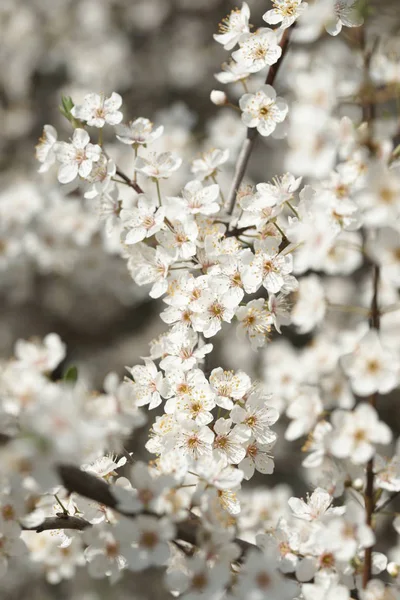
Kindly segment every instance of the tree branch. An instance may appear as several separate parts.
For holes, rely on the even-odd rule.
[[[132,180],[123,172],[119,169],[117,167],[116,171],[116,175],[117,175],[122,179],[139,194],[140,194],[144,193],[143,189],[140,187],[136,181]]]
[[[60,529],[66,529],[83,530],[89,527],[91,527],[91,523],[83,518],[69,515],[63,515],[61,516],[49,517],[44,520],[40,525],[33,527],[29,527],[21,525],[21,529],[29,531],[35,531],[38,533],[49,530]]]
[[[375,510],[374,487],[374,459],[373,458],[367,463],[366,476],[365,500],[366,524],[370,527],[372,527],[373,514]],[[378,265],[373,265],[373,296],[371,304],[371,327],[379,331],[380,323],[380,316],[378,300],[379,286],[380,270]],[[372,556],[373,546],[365,549],[363,573],[363,587],[365,588],[372,576]],[[374,392],[369,399],[369,404],[376,410],[378,394]]]
[[[71,465],[58,465],[57,470],[64,486],[70,493],[74,492],[86,498],[90,499],[115,510],[126,517],[136,517],[137,513],[120,510],[117,505],[117,501],[113,495],[109,485],[103,480],[82,470],[75,466]],[[25,530],[33,530],[39,533],[46,530],[57,529],[69,529],[84,530],[92,525],[84,519],[79,517],[61,515],[59,516],[46,518],[40,525],[32,528],[26,527],[21,528]],[[189,518],[176,524],[177,532],[177,538],[195,546],[197,545],[202,524],[200,518],[191,513]],[[251,549],[255,547],[253,544],[240,539],[234,539],[235,543],[241,548],[242,556]]]
[[[243,143],[236,163],[234,176],[227,202],[228,206],[228,213],[232,214],[235,206],[236,196],[244,176],[257,136],[257,132],[256,128],[248,128],[246,138]],[[286,54],[289,43],[290,35],[294,25],[284,30],[279,46],[283,49],[281,56],[277,62],[269,68],[265,83],[268,85],[273,85],[280,66],[281,65]]]
[[[372,528],[373,513],[375,509],[374,486],[374,459],[373,457],[368,461],[366,471],[366,484],[364,497],[365,501],[366,524]],[[379,299],[378,300],[379,289],[380,269],[378,265],[373,264],[373,294],[371,303],[370,320],[370,327],[378,331],[380,328],[380,322]],[[375,117],[375,104],[366,101],[362,106],[363,119],[367,124],[367,138],[365,144],[371,154],[375,154],[375,146],[373,136],[373,125]],[[367,88],[371,85],[369,72],[372,55],[376,45],[377,39],[371,50],[367,51],[367,44],[365,34],[365,26],[360,29],[360,37],[361,47],[364,53],[364,84]],[[363,571],[363,588],[366,588],[372,576],[372,558],[373,546],[365,549]],[[378,394],[374,392],[369,399],[369,405],[376,409]]]

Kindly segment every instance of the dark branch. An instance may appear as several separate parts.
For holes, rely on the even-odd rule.
[[[80,517],[65,515],[61,516],[51,517],[46,518],[39,526],[31,527],[21,526],[23,530],[34,531],[38,533],[49,530],[60,529],[68,529],[83,530],[91,526],[91,523],[84,519]]]

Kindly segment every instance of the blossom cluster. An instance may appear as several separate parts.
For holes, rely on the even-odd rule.
[[[188,600],[201,598],[254,599],[350,600],[354,589],[362,600],[380,600],[389,590],[375,575],[385,572],[393,578],[393,598],[399,598],[400,545],[393,547],[388,555],[373,550],[379,531],[372,518],[400,491],[399,442],[393,451],[393,431],[378,413],[381,397],[396,390],[400,382],[400,348],[398,332],[398,289],[400,285],[400,179],[393,139],[378,135],[366,115],[356,124],[334,112],[335,104],[324,100],[314,121],[325,126],[308,137],[315,141],[328,127],[337,134],[324,177],[314,170],[306,181],[296,167],[267,181],[237,185],[228,199],[222,182],[230,157],[230,148],[209,148],[187,165],[181,156],[161,146],[164,129],[143,116],[125,122],[120,94],[90,94],[79,105],[63,98],[64,113],[73,130],[69,141],[60,140],[54,126],[46,125],[36,151],[41,173],[56,167],[59,184],[76,186],[102,218],[105,234],[117,240],[133,281],[165,304],[160,317],[169,328],[152,342],[143,363],[127,367],[124,381],[108,374],[102,394],[90,394],[79,376],[56,380],[52,374],[65,357],[65,346],[55,333],[40,341],[17,341],[14,358],[1,366],[1,431],[7,441],[0,449],[3,490],[0,500],[0,574],[6,571],[9,559],[29,552],[31,560],[40,564],[52,584],[73,576],[79,566],[86,566],[91,577],[118,580],[126,568],[135,572],[154,566],[166,566],[165,583],[167,590]],[[363,20],[354,2],[320,2],[310,6],[300,0],[276,0],[262,18],[269,25],[251,33],[247,3],[226,17],[214,39],[233,55],[216,79],[224,84],[242,82],[246,91],[237,101],[248,136],[237,160],[238,170],[256,131],[263,137],[284,132],[279,126],[288,117],[288,142],[297,137],[296,120],[314,104],[312,95],[292,110],[274,89],[275,76],[285,56],[294,24],[301,38],[305,19],[318,31],[322,25],[334,36],[346,27],[359,27]],[[248,487],[247,481],[274,472],[278,432],[290,443],[302,438],[306,476],[314,490],[303,500],[284,485],[271,489]],[[214,338],[234,322],[240,342],[261,355],[262,381],[250,377],[243,369],[209,368]],[[137,460],[123,447],[131,432],[145,423],[143,407],[156,410],[145,449],[154,456],[148,464]],[[106,149],[102,130],[108,128],[131,157],[132,178],[121,170]],[[84,494],[63,478],[65,464],[95,478]],[[313,341],[296,349],[278,335],[288,327]],[[179,191],[171,193],[167,183],[184,170],[187,176]],[[227,94],[213,91],[214,104],[230,104]],[[266,82],[258,86],[257,73],[268,67]],[[308,86],[301,72],[292,90]],[[316,4],[323,18],[312,17]],[[392,524],[400,533],[398,518]]]

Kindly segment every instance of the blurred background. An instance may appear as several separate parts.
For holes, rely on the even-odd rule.
[[[87,92],[121,93],[125,121],[144,116],[166,127],[160,148],[178,152],[187,163],[166,185],[163,192],[176,195],[190,178],[189,162],[203,150],[215,147],[230,149],[230,165],[219,177],[224,191],[228,191],[235,154],[246,132],[234,110],[214,107],[209,100],[210,90],[221,87],[214,77],[228,54],[212,38],[220,22],[238,3],[227,0],[0,0],[0,356],[11,356],[15,340],[57,332],[68,345],[67,363],[74,363],[90,385],[99,390],[109,371],[124,375],[124,366],[136,365],[148,351],[148,343],[167,327],[159,318],[162,302],[149,299],[148,290],[135,286],[120,255],[118,240],[105,237],[102,224],[86,200],[57,183],[55,170],[39,176],[34,147],[46,122],[55,126],[62,140],[70,136],[69,125],[58,111],[62,93],[80,103]],[[40,572],[1,583],[0,597],[8,600],[49,598],[81,600],[140,598],[164,598],[159,573],[151,571],[138,577],[128,575],[114,588],[87,580],[83,571],[75,582],[65,581],[55,587],[48,584]],[[330,111],[333,103],[328,100],[336,85],[348,94],[358,87],[361,70],[345,41],[318,35],[299,48],[289,65],[285,63],[276,86],[296,99],[296,69],[308,72],[342,65],[336,82],[310,86],[309,104]],[[214,342],[213,366],[243,369],[252,376],[263,377],[263,356],[236,342],[235,327],[226,327]],[[286,142],[261,140],[253,156],[247,181],[264,181],[298,163],[295,150],[285,159]],[[303,174],[323,155],[321,176],[332,167],[335,156],[332,134],[318,133]],[[306,488],[287,457],[289,450],[284,443],[279,449],[277,475],[267,480],[270,485],[288,480],[303,493]],[[376,0],[379,11],[373,25],[377,30],[398,32],[398,1]],[[105,146],[118,165],[129,173],[131,159],[122,144],[117,145],[111,130],[105,133]],[[267,0],[248,0],[253,25],[262,26],[261,15],[271,7]],[[147,433],[147,427],[131,444],[139,457]],[[310,338],[286,333],[295,344],[304,345]],[[358,108],[348,106],[342,112],[358,119]],[[241,93],[233,85],[233,97]]]

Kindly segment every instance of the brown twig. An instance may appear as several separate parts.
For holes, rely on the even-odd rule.
[[[140,187],[136,181],[132,180],[123,172],[118,168],[116,170],[116,175],[117,175],[122,179],[139,194],[140,194],[144,193],[143,189]]]
[[[232,214],[235,206],[237,192],[243,179],[257,136],[257,132],[256,128],[248,128],[246,138],[243,142],[236,164],[234,176],[227,202],[228,208],[228,214]],[[280,43],[280,46],[282,50],[281,56],[277,62],[269,68],[265,83],[268,85],[273,85],[276,76],[286,54],[289,43],[290,35],[294,25],[284,30]]]

